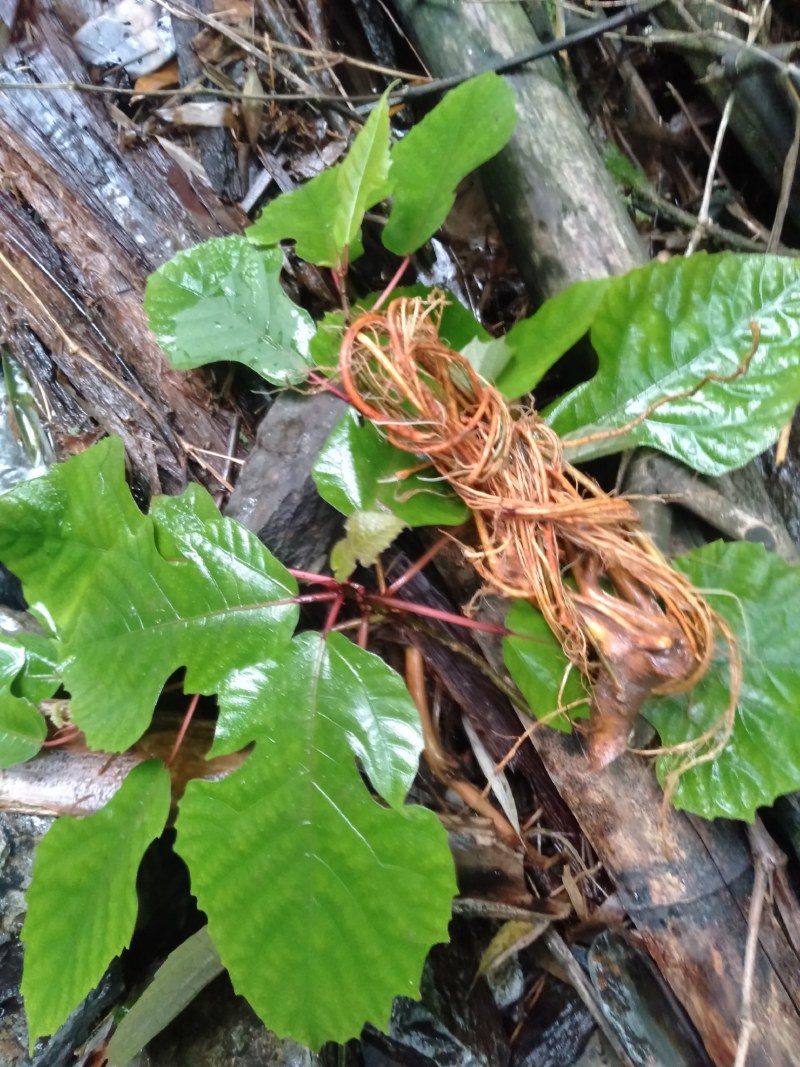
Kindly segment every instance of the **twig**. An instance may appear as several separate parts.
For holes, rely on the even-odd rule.
[[[747,827],[755,868],[755,874],[748,915],[748,930],[744,961],[744,971],[742,989],[740,1025],[735,1058],[733,1067],[745,1067],[750,1043],[755,1024],[752,1015],[752,1002],[756,957],[764,900],[769,889],[775,872],[786,863],[786,857],[780,851],[757,818],[755,822]]]
[[[618,1057],[624,1067],[634,1067],[633,1062],[622,1045],[616,1033],[610,1025],[598,1002],[598,996],[581,967],[558,932],[551,926],[542,937],[555,961],[565,970],[568,979]]]
[[[710,220],[709,211],[721,149],[735,100],[735,92],[731,92],[723,110],[713,148],[697,222],[684,255],[689,256],[695,252],[701,240],[705,236]]]
[[[767,246],[767,252],[774,252],[779,244],[791,196],[795,175],[800,147],[800,95],[791,80],[787,79],[787,89],[794,108],[795,117],[793,138],[784,162],[780,193],[772,228]]]
[[[633,189],[632,197],[636,206],[645,211],[651,210],[684,227],[692,229],[697,225],[697,216],[665,199],[646,183]],[[766,242],[754,237],[747,237],[709,220],[704,231],[708,237],[731,248],[746,252],[766,252]],[[795,257],[800,256],[800,251],[780,245],[775,250],[786,256]]]
[[[540,44],[522,52],[487,65],[484,69],[498,73],[509,73],[529,63],[546,58],[602,36],[624,25],[640,21],[662,4],[666,0],[646,0],[640,5],[635,4],[616,15],[556,40]],[[379,102],[383,93],[357,94],[344,98],[338,95],[319,92],[246,94],[240,91],[219,89],[215,87],[200,87],[191,89],[191,95],[223,99],[264,101],[350,104]],[[60,82],[41,83],[21,82],[0,82],[0,91],[70,91],[145,98],[172,97],[183,95],[181,90],[169,89],[143,92],[134,88],[128,89],[69,80]],[[442,93],[463,83],[483,71],[466,71],[459,75],[433,80],[423,85],[408,87],[390,92],[389,99],[394,103]],[[197,18],[197,12],[172,0],[168,1],[186,17]],[[268,61],[268,55],[235,34],[239,43]],[[214,27],[222,33],[228,29],[214,19]]]

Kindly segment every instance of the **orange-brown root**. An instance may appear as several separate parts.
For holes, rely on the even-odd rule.
[[[513,407],[474,371],[466,359],[440,341],[437,324],[443,300],[395,299],[383,313],[369,312],[354,321],[344,338],[339,362],[343,389],[352,404],[379,427],[391,442],[408,453],[424,454],[473,512],[479,547],[465,551],[484,582],[505,596],[529,600],[541,611],[569,658],[589,682],[592,712],[589,729],[590,762],[603,767],[625,750],[632,722],[649,695],[678,693],[692,688],[706,672],[713,658],[715,633],[721,633],[729,647],[732,665],[730,703],[723,720],[732,722],[739,689],[738,655],[733,636],[696,588],[667,562],[644,532],[631,502],[607,493],[564,460],[562,442],[532,408]],[[687,762],[705,758],[716,745],[716,734],[702,737],[702,745],[687,752]]]

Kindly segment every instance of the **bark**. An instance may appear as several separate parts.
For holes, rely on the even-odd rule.
[[[43,5],[18,44],[7,49],[0,62],[0,81],[33,87],[6,91],[0,95],[0,328],[11,355],[23,365],[61,443],[73,433],[119,433],[136,470],[151,492],[181,489],[187,478],[187,460],[194,446],[225,453],[230,415],[217,412],[204,375],[177,373],[169,367],[148,328],[141,302],[147,275],[179,249],[239,228],[243,217],[223,205],[210,190],[192,182],[152,138],[123,148],[102,98],[63,89],[36,91],[35,83],[89,82],[89,76],[74,54],[68,32],[55,10]]]

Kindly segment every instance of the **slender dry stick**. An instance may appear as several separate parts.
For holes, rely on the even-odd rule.
[[[705,234],[710,220],[709,211],[722,146],[733,109],[736,94],[734,89],[729,95],[722,113],[707,174],[697,225],[690,239],[685,255],[688,256],[694,253]],[[759,33],[772,0],[763,0],[758,16],[751,20],[747,36],[747,44],[752,45]]]

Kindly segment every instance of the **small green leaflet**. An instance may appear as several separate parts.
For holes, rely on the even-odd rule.
[[[505,664],[532,713],[539,720],[544,720],[554,729],[570,732],[572,719],[588,716],[587,696],[580,674],[572,667],[541,613],[525,600],[514,600],[504,624],[514,634],[503,639],[503,655]],[[584,702],[560,714],[553,715],[560,708],[580,702]]]
[[[442,225],[454,202],[456,187],[465,176],[499,152],[509,139],[516,124],[515,95],[503,78],[488,71],[451,90],[433,110],[415,126],[392,149],[393,206],[381,238],[385,247],[399,255],[411,254],[424,244]]]
[[[734,731],[724,751],[712,762],[695,767],[679,777],[673,800],[676,806],[708,818],[753,819],[758,808],[771,805],[777,796],[800,789],[800,690],[797,667],[800,657],[800,631],[797,625],[797,605],[800,601],[800,567],[789,565],[757,544],[715,542],[680,558],[674,562],[706,595],[713,608],[728,621],[737,638],[743,659],[743,682]],[[724,640],[719,638],[712,670],[690,694],[648,702],[642,712],[659,731],[664,746],[694,739],[716,722],[728,702],[728,662]],[[669,771],[680,765],[676,756],[658,758],[658,776],[663,783]]]
[[[350,577],[357,565],[370,566],[376,561],[382,552],[386,550],[405,527],[405,523],[390,512],[383,510],[357,511],[347,517],[345,524],[346,537],[333,546],[330,557],[331,566],[338,581],[343,581]]]
[[[235,985],[271,1029],[316,1048],[328,1040],[344,1041],[358,1034],[366,1021],[385,1027],[394,995],[417,996],[423,962],[431,944],[445,939],[455,881],[443,830],[433,812],[403,804],[415,774],[422,741],[417,712],[401,679],[379,659],[335,633],[329,635],[301,634],[279,661],[261,663],[232,677],[220,696],[220,716],[213,754],[234,751],[254,739],[256,748],[242,768],[221,783],[190,782],[179,810],[177,848],[191,868],[193,893],[208,916],[210,935]],[[372,797],[361,778],[357,759],[389,808]]]
[[[718,475],[741,466],[775,442],[781,426],[790,419],[800,400],[800,362],[797,345],[800,334],[800,261],[773,256],[725,254],[674,259],[635,270],[613,282],[595,315],[590,338],[600,361],[596,376],[567,394],[547,412],[549,424],[566,440],[598,434],[601,438],[565,450],[565,457],[573,463],[639,445],[656,447],[704,474]],[[752,346],[751,322],[760,328],[760,342],[746,372],[728,382],[710,381],[691,397],[678,397],[660,405],[641,422],[617,436],[601,436],[626,425],[665,398],[692,390],[709,374],[724,376],[737,372]]]
[[[241,236],[212,239],[178,254],[151,275],[147,283],[144,306],[154,333],[173,366],[184,371],[223,359],[244,363],[274,385],[288,385],[305,379],[309,368],[309,343],[315,328],[310,316],[290,300],[281,287],[280,278],[283,257],[279,249],[260,249]]]
[[[159,500],[148,517],[137,510],[126,485],[121,441],[111,438],[0,498],[0,543],[7,566],[21,578],[29,600],[47,603],[64,644],[63,680],[72,697],[73,718],[92,747],[119,752],[133,744],[147,728],[160,690],[171,673],[186,666],[186,692],[213,693],[229,672],[273,654],[292,637],[298,607],[287,599],[296,594],[296,582],[253,535],[235,522],[221,518],[206,492],[196,485],[180,497]]]
[[[413,527],[427,525],[455,525],[465,521],[468,516],[468,509],[443,480],[438,479],[433,468],[402,478],[397,477],[398,471],[408,471],[422,464],[424,460],[399,450],[389,443],[370,422],[361,422],[356,412],[349,409],[332,430],[313,467],[313,478],[321,496],[343,514],[374,510],[376,504],[381,504],[405,524]]]
[[[295,239],[297,255],[308,262],[341,270],[363,253],[360,232],[364,214],[390,193],[389,120],[385,96],[373,111],[342,162],[318,175],[296,190],[281,195],[268,204],[255,224],[246,230],[247,237],[254,242],[269,246],[285,239]]]
[[[27,913],[22,933],[25,949],[22,988],[32,1046],[37,1036],[53,1034],[88,992],[99,982],[109,962],[129,944],[137,915],[136,876],[144,850],[163,831],[170,805],[170,778],[165,766],[156,760],[135,766],[114,798],[100,811],[87,818],[62,817],[54,823],[37,847],[31,886],[27,895]]]
[[[54,642],[43,636],[21,632],[12,636],[0,635],[0,768],[8,767],[28,760],[37,754],[46,735],[46,723],[35,702],[52,696],[60,685],[55,665]]]

